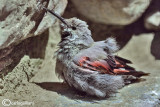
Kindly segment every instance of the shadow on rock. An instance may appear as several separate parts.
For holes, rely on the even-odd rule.
[[[64,96],[65,96],[71,99],[76,100],[81,100],[93,103],[98,103],[99,100],[105,100],[108,98],[99,98],[92,96],[87,95],[85,92],[83,92],[79,91],[74,88],[70,87],[67,83],[53,82],[44,82],[42,83],[34,83],[36,84],[42,88],[47,90],[56,92],[61,95]]]
[[[0,54],[0,77],[2,77],[2,75],[6,75],[14,69],[20,61],[21,59],[24,55],[28,55],[31,58],[42,58],[42,60],[45,56],[45,52],[47,43],[48,43],[48,39],[49,35],[48,30],[45,30],[47,31],[38,36],[34,37],[29,37],[31,38],[26,39],[20,43],[15,46],[14,46],[10,49],[8,49],[9,53],[3,54],[3,52],[1,56],[1,53]],[[1,59],[5,59],[6,60],[3,60]],[[6,51],[6,49],[3,50]],[[11,49],[11,53],[10,51]],[[2,58],[1,57],[2,56],[3,56]]]
[[[151,45],[151,54],[156,58],[154,59],[160,60],[160,32],[156,32],[158,33],[155,33],[155,35]]]
[[[93,96],[87,95],[85,92],[79,91],[78,90],[74,88],[69,86],[67,83],[55,82],[45,82],[41,83],[34,83],[37,85],[46,90],[51,91],[57,92],[59,94],[63,96],[65,96],[71,99],[79,101],[78,100],[89,102],[92,103],[98,103],[98,101],[107,100],[109,100],[109,98],[114,98],[115,96],[115,94],[112,95],[105,98],[100,98]],[[140,79],[136,81],[132,81],[134,82],[131,84],[135,84],[136,83],[145,81],[145,79]]]

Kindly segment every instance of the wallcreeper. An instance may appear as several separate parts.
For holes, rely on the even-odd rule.
[[[59,48],[56,53],[57,59],[56,68],[56,72],[60,78],[61,78],[72,87],[76,88],[76,89],[87,93],[87,94],[99,97],[104,97],[112,95],[112,94],[117,92],[117,90],[128,84],[129,84],[137,80],[142,76],[148,74],[140,71],[135,71],[135,69],[127,64],[131,63],[132,62],[128,60],[115,55],[114,54],[119,48],[114,38],[107,38],[106,40],[102,41],[94,42],[94,41],[91,36],[92,36],[91,32],[88,28],[88,26],[85,21],[75,18],[65,19],[61,17],[52,11],[44,7],[43,6],[44,9],[52,14],[62,21],[61,28],[62,26],[62,33],[61,38],[62,38],[59,44],[58,43]]]

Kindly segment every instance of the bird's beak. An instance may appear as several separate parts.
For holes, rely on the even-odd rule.
[[[47,8],[43,7],[43,9],[44,9],[56,17],[63,23],[68,27],[70,27],[67,23],[64,18],[60,16],[53,11],[52,11]]]

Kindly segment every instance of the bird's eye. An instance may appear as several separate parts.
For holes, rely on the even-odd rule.
[[[72,30],[76,30],[77,28],[76,27],[72,27]]]

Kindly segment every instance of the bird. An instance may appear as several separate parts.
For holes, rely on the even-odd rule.
[[[64,18],[60,16],[54,12],[44,7],[43,6],[44,9],[56,17],[60,20],[61,20],[61,40],[58,44],[58,49],[55,53],[55,54],[57,58],[55,71],[59,78],[63,79],[70,87],[74,87],[75,89],[85,93],[90,96],[95,96],[100,98],[104,98],[112,95],[118,92],[119,89],[138,80],[143,76],[148,75],[148,73],[145,73],[141,71],[137,71],[132,67],[127,64],[131,64],[133,63],[129,60],[116,55],[116,53],[119,49],[119,47],[117,43],[115,38],[111,37],[107,38],[106,40],[100,41],[94,41],[92,37],[91,31],[90,31],[86,22],[79,19],[75,17],[67,19]]]

